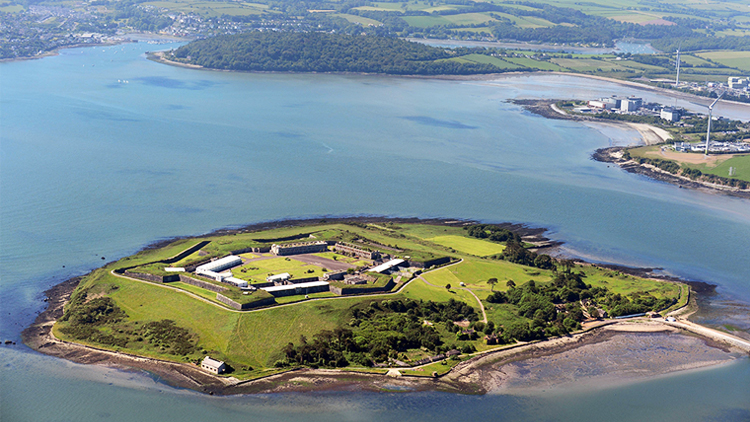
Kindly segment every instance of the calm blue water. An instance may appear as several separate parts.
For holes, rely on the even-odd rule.
[[[588,158],[595,148],[635,140],[637,135],[540,118],[504,101],[511,98],[588,98],[593,95],[636,95],[670,104],[671,99],[607,83],[566,76],[524,76],[488,82],[459,82],[365,76],[241,74],[180,69],[146,61],[142,53],[155,46],[132,45],[66,50],[56,57],[0,65],[0,339],[18,340],[20,331],[42,307],[41,291],[57,282],[133,252],[153,241],[173,236],[204,233],[216,228],[291,217],[363,215],[417,216],[524,222],[550,228],[571,254],[628,265],[659,266],[674,274],[715,283],[723,296],[750,303],[750,201],[684,190],[626,173]],[[202,420],[215,413],[231,420],[255,416],[260,419],[322,419],[331,413],[343,420],[394,419],[454,419],[470,408],[476,418],[491,415],[528,420],[570,420],[592,405],[619,421],[645,415],[684,416],[681,420],[737,420],[748,411],[750,381],[747,359],[725,367],[592,392],[530,396],[455,397],[436,393],[413,395],[367,394],[280,395],[249,398],[209,398],[174,390],[137,375],[80,366],[37,355],[20,346],[2,348],[2,420],[159,420]],[[750,118],[747,108],[727,106],[720,110],[730,117]],[[138,408],[137,418],[122,416]],[[626,403],[640,404],[625,413]],[[656,391],[670,391],[661,401]],[[695,386],[711,386],[710,394]]]

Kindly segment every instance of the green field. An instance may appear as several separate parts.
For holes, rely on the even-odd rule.
[[[177,0],[167,0],[163,1],[153,1],[142,4],[153,6],[159,8],[165,8],[176,12],[191,13],[195,13],[213,17],[224,15],[237,16],[258,15],[269,12],[269,6],[265,4],[237,1],[238,2],[222,1],[193,1],[187,0],[183,1]]]
[[[451,59],[447,60],[453,61],[471,63],[476,63],[491,64],[501,69],[517,69],[521,68],[521,66],[499,58],[485,55],[481,54],[471,54]]]
[[[554,64],[580,72],[590,72],[599,70],[608,71],[615,69],[620,70],[626,70],[627,68],[617,63],[606,60],[599,60],[591,58],[572,59],[564,58],[553,58],[551,60]]]
[[[274,275],[282,273],[289,273],[293,279],[312,277],[320,277],[325,273],[321,267],[304,263],[288,257],[276,257],[276,258],[256,260],[232,269],[233,275],[237,278],[246,280],[252,283],[264,283],[269,275]]]
[[[750,73],[750,51],[713,51],[709,52],[705,52],[697,53],[697,55],[703,58],[712,60],[712,61],[720,63],[730,67],[737,68]]]
[[[750,182],[750,154],[732,156],[728,155],[712,156],[717,158],[716,162],[709,165],[708,163],[701,163],[697,164],[683,161],[676,161],[683,167],[697,169],[704,173],[724,177],[729,177],[729,171],[730,167],[734,167],[734,173],[733,178]],[[654,153],[658,151],[660,147],[656,146],[643,147],[633,148],[628,150],[632,157],[655,158],[670,161],[675,161]],[[702,154],[695,154],[685,153],[686,159],[690,157],[702,156]]]
[[[502,253],[505,248],[503,245],[488,241],[466,237],[453,235],[447,235],[426,239],[432,242],[455,250],[462,253],[480,256],[487,256]]]
[[[519,58],[503,58],[503,60],[522,66],[527,67],[534,69],[546,70],[555,71],[562,71],[566,70],[566,69],[557,64],[546,61],[536,60],[529,58],[521,57]]]

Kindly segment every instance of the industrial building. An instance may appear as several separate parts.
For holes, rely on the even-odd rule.
[[[665,107],[661,109],[660,114],[660,118],[672,122],[678,121],[680,118],[680,112],[674,108],[670,107]]]
[[[294,295],[305,295],[318,292],[330,291],[330,283],[323,281],[312,281],[314,282],[309,282],[294,284],[265,287],[261,288],[261,289],[266,291],[275,297],[289,296]]]
[[[728,80],[728,87],[731,89],[743,89],[748,87],[750,80],[750,79],[746,78],[734,77],[729,77]]]
[[[282,256],[300,254],[311,253],[326,252],[328,249],[328,243],[324,241],[316,241],[314,242],[309,242],[286,244],[282,245],[274,244],[271,247],[271,252],[278,256]]]
[[[636,111],[642,107],[643,103],[642,98],[636,97],[629,97],[622,100],[620,108],[621,111],[632,112]]]
[[[226,371],[226,366],[224,362],[210,358],[209,356],[206,356],[201,363],[201,368],[207,371],[211,372],[215,374],[220,374]]]

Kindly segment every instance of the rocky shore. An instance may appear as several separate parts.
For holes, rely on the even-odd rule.
[[[641,164],[623,157],[624,147],[610,147],[598,149],[592,154],[592,158],[597,161],[616,164],[624,170],[631,173],[640,174],[656,180],[676,185],[681,188],[701,190],[710,193],[719,193],[742,198],[750,199],[750,190],[743,190],[705,182],[695,181],[685,177],[675,175],[647,164]]]

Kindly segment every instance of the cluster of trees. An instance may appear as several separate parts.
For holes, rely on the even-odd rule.
[[[184,356],[197,351],[196,340],[186,329],[175,325],[173,320],[164,320],[146,323],[138,329],[134,329],[118,324],[128,317],[126,312],[117,306],[110,297],[97,297],[89,300],[87,292],[83,291],[72,297],[70,303],[60,321],[65,323],[60,329],[62,333],[76,339],[110,346],[125,347],[132,342],[147,342],[162,352],[180,356]]]
[[[445,323],[446,327],[454,327],[453,321],[462,320],[476,321],[478,316],[474,308],[462,302],[451,299],[447,302],[418,301],[408,300],[394,300],[374,301],[365,307],[353,309],[348,327],[339,327],[333,330],[325,330],[315,335],[311,342],[302,335],[297,344],[289,343],[282,351],[284,358],[275,364],[279,367],[294,365],[305,365],[313,367],[339,367],[348,366],[350,362],[369,367],[375,362],[383,362],[411,349],[423,349],[438,353],[446,351],[454,345],[447,346],[433,325],[426,325],[423,321],[428,320],[434,323]]]
[[[102,332],[99,328],[107,326],[111,326],[127,317],[126,313],[121,309],[108,297],[101,297],[88,300],[86,292],[82,292],[72,298],[64,315],[60,320],[67,323],[61,328],[61,332],[72,337],[77,340],[83,340],[106,345],[124,347],[127,343],[127,338],[119,337]]]
[[[473,225],[464,227],[464,228],[469,236],[481,239],[487,239],[492,241],[501,242],[512,240],[519,242],[521,241],[520,235],[511,231],[492,224],[477,224]]]
[[[142,338],[148,340],[153,346],[176,355],[184,356],[197,351],[197,347],[193,337],[187,329],[177,326],[173,320],[165,319],[144,324],[139,333]]]
[[[549,256],[544,254],[538,254],[527,249],[523,245],[521,236],[516,233],[504,228],[491,224],[476,224],[465,227],[469,236],[481,239],[486,239],[499,242],[506,242],[506,247],[502,254],[491,256],[495,259],[502,259],[510,262],[534,267],[542,269],[556,269],[555,260]]]
[[[506,248],[501,254],[493,256],[493,258],[506,260],[506,261],[518,264],[544,269],[555,270],[556,266],[555,260],[548,255],[544,254],[538,254],[525,248],[521,243],[515,240],[509,240],[506,244]]]
[[[317,32],[303,33],[279,32],[252,32],[241,34],[220,36],[194,41],[173,51],[174,59],[210,68],[252,71],[338,72],[357,72],[391,74],[477,74],[503,71],[491,64],[463,63],[447,60],[456,56],[456,52],[388,37],[321,33]]]
[[[596,119],[597,118],[608,120],[613,120],[633,122],[639,123],[654,124],[660,124],[664,122],[660,117],[643,115],[623,114],[604,112],[600,112],[595,115]]]
[[[618,294],[613,294],[605,287],[593,287],[584,282],[585,274],[581,272],[573,272],[568,270],[564,272],[557,272],[552,283],[539,285],[533,280],[519,287],[509,283],[507,292],[498,291],[489,296],[487,301],[491,303],[508,303],[514,305],[518,315],[532,321],[520,320],[513,323],[502,332],[501,341],[507,343],[514,339],[525,341],[558,335],[564,335],[580,327],[580,322],[586,318],[581,303],[587,303],[587,311],[591,317],[599,317],[597,306],[605,306],[611,316],[627,315],[661,310],[673,305],[674,299],[658,299],[649,293],[637,292],[628,297]]]
[[[173,19],[166,15],[149,12],[135,6],[135,5],[124,4],[119,6],[112,16],[116,20],[122,20],[126,21],[128,26],[138,30],[156,32],[172,25]]]

